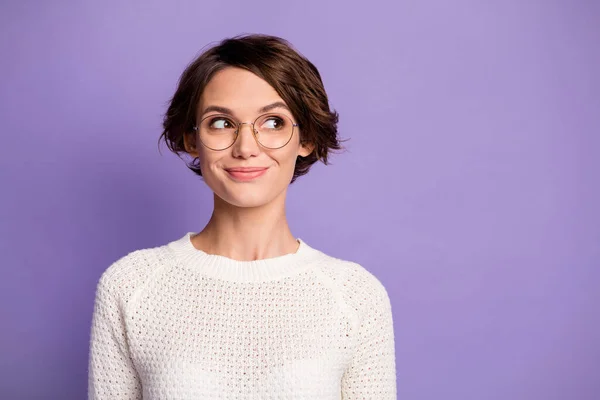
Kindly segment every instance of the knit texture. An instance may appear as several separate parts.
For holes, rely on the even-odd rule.
[[[365,399],[388,400],[396,399],[394,337],[390,301],[385,289],[377,279],[360,265],[331,257],[311,247],[300,239],[297,253],[256,261],[238,261],[222,256],[208,254],[194,247],[188,234],[164,246],[135,251],[118,260],[105,270],[97,285],[91,333],[88,375],[88,399],[116,400],[135,399],[245,399],[332,399]]]

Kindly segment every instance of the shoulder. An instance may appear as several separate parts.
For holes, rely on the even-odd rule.
[[[116,260],[104,270],[99,279],[97,286],[97,295],[108,296],[126,304],[138,290],[145,286],[148,281],[159,271],[166,266],[172,264],[173,258],[167,246],[164,245],[155,247],[136,250],[129,253]]]
[[[329,282],[333,289],[340,293],[347,304],[357,311],[364,311],[365,308],[378,305],[382,306],[389,307],[389,297],[386,289],[382,283],[375,275],[360,264],[355,262],[336,258],[327,255],[317,267],[323,278]]]

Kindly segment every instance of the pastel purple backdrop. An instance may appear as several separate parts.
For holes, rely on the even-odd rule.
[[[361,263],[383,282],[391,297],[394,315],[399,399],[591,400],[600,398],[600,192],[599,188],[600,110],[599,2],[587,1],[294,1],[126,1],[13,1],[0,4],[0,128],[3,132],[0,147],[0,246],[1,262],[0,399],[83,399],[86,393],[88,344],[95,286],[100,274],[114,261],[131,250],[163,244],[202,227],[209,217],[212,193],[175,156],[157,148],[162,113],[184,66],[208,44],[239,33],[261,32],[285,37],[319,67],[332,105],[340,114],[340,131],[350,151],[332,158],[332,166],[317,165],[290,189],[287,211],[294,235],[329,254]]]

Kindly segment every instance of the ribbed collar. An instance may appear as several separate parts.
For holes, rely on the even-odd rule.
[[[218,255],[213,255],[195,248],[191,241],[192,232],[188,232],[181,238],[166,245],[174,252],[176,258],[185,266],[199,271],[208,276],[224,280],[242,282],[256,282],[273,280],[292,275],[300,271],[310,268],[315,262],[324,257],[323,253],[311,247],[299,238],[295,239],[300,244],[296,252],[276,257],[251,261],[241,261]]]

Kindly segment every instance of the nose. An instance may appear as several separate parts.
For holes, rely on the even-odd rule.
[[[250,123],[240,123],[238,128],[238,132],[235,143],[232,147],[233,156],[241,158],[247,158],[258,155],[260,151],[260,146],[255,136],[254,130],[254,126]],[[244,125],[248,125],[248,129],[244,129]]]

